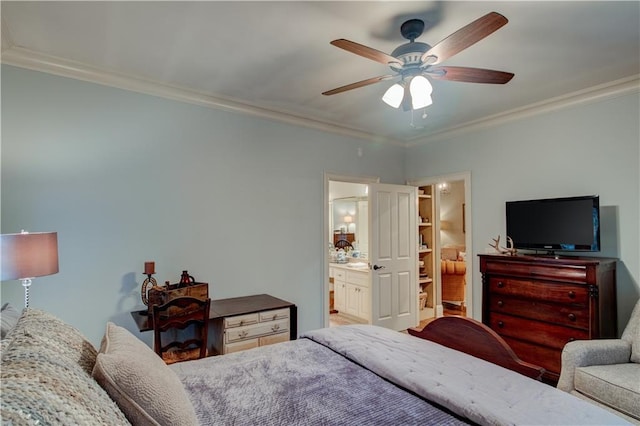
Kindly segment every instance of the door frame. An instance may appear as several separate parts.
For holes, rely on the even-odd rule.
[[[329,181],[337,181],[358,184],[363,184],[380,183],[380,178],[371,176],[356,176],[346,175],[328,172],[324,172],[323,220],[323,236],[322,240],[323,244],[322,248],[323,268],[322,302],[323,322],[325,328],[329,326],[329,262],[328,248],[329,225]]]
[[[466,316],[473,319],[473,261],[472,250],[473,238],[472,217],[471,213],[472,209],[471,172],[467,171],[416,179],[407,181],[407,185],[415,186],[430,185],[435,185],[447,181],[464,181],[465,209],[464,213],[465,229],[465,248],[467,251],[467,256],[466,261],[467,265],[465,278],[466,282],[465,294]],[[436,190],[436,206],[434,226],[435,228],[435,235],[437,243],[434,252],[435,259],[439,260],[441,244],[440,239],[440,193]],[[436,317],[443,316],[442,294],[440,268],[436,267],[438,277],[436,291]]]

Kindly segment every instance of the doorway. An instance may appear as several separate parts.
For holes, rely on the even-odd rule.
[[[329,326],[330,304],[330,277],[340,281],[341,286],[335,285],[335,308],[340,303],[343,312],[367,323],[398,330],[404,330],[417,324],[417,313],[418,301],[416,272],[417,262],[417,240],[416,229],[417,217],[416,188],[412,186],[392,184],[382,184],[370,178],[335,177],[326,174],[325,187],[325,208],[324,231],[329,240],[323,251],[325,261],[323,289],[325,302],[323,312],[325,326]],[[354,211],[338,213],[336,222],[329,213],[329,187],[333,181],[363,184],[368,191],[366,200],[357,200],[356,206],[364,205],[357,215],[366,219],[354,227]],[[330,266],[329,261],[335,250],[329,250],[329,243],[334,241],[335,232],[339,233],[340,246],[334,245],[340,255]],[[361,227],[366,227],[368,232],[362,234],[359,239],[352,242]],[[344,235],[347,231],[355,231],[350,235]],[[367,237],[367,248],[363,241]]]
[[[368,309],[362,309],[369,301],[361,300],[364,296],[358,293],[361,289],[347,283],[346,277],[355,274],[355,269],[349,270],[349,266],[358,265],[363,269],[367,265],[369,248],[368,185],[361,183],[329,181],[329,233],[328,237],[329,253],[329,327],[356,324],[365,324],[369,322],[366,316]],[[368,273],[358,272],[363,280]]]
[[[435,296],[435,317],[440,317],[446,315],[460,315],[472,317],[472,290],[473,276],[471,252],[472,244],[471,203],[471,181],[469,172],[437,176],[411,181],[409,185],[417,186],[432,185],[435,217],[433,221],[434,231],[434,245],[433,249],[437,265],[435,269],[434,277],[436,281]],[[421,322],[421,326],[427,323],[428,319]]]
[[[324,251],[323,310],[325,327],[366,322],[355,316],[346,314],[344,310],[336,308],[336,291],[333,274],[331,272],[335,269],[329,266],[336,263],[335,239],[343,238],[351,244],[350,248],[358,253],[364,263],[368,261],[368,249],[369,221],[367,205],[368,201],[368,184],[378,183],[380,179],[373,177],[359,177],[331,174],[325,174],[324,227],[326,246]]]

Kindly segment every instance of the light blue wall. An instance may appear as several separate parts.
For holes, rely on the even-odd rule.
[[[567,108],[411,148],[406,151],[406,169],[409,180],[466,171],[471,171],[473,244],[472,257],[474,271],[480,271],[477,254],[485,252],[489,242],[499,234],[505,240],[505,201],[513,200],[600,194],[602,234],[602,251],[597,255],[620,258],[617,267],[618,322],[620,329],[628,321],[633,305],[640,295],[640,123],[639,94],[634,94]],[[479,272],[474,275],[473,290],[473,308],[477,318],[481,315],[481,277]]]
[[[135,331],[128,312],[141,307],[139,295],[144,260],[156,260],[157,279],[175,282],[184,268],[198,279],[210,283],[212,297],[219,298],[265,292],[298,304],[300,331],[322,327],[322,257],[325,244],[322,226],[323,172],[377,177],[390,183],[464,171],[472,171],[473,269],[478,272],[477,254],[484,252],[491,237],[504,233],[504,204],[506,200],[596,193],[601,196],[603,256],[618,256],[619,323],[625,323],[640,292],[640,131],[638,94],[564,109],[408,149],[386,146],[322,132],[139,94],[2,65],[1,233],[26,230],[59,232],[60,274],[34,279],[31,306],[45,309],[72,323],[98,345],[108,319]],[[23,291],[18,282],[3,282],[1,299],[22,306]],[[474,289],[474,313],[481,315],[480,275],[476,274]],[[365,150],[362,159],[356,155],[358,146]],[[149,332],[141,338],[151,343]]]
[[[210,282],[210,295],[217,299],[265,292],[298,304],[300,332],[322,326],[323,275],[322,262],[326,241],[323,232],[323,208],[324,172],[358,176],[379,176],[382,182],[404,183],[404,148],[381,145],[304,128],[178,102],[11,67],[2,66],[2,233],[19,232],[21,228],[32,231],[58,231],[60,273],[33,280],[31,306],[46,309],[79,328],[98,345],[108,319],[135,331],[129,311],[142,307],[139,294],[144,260],[155,260],[158,280],[176,282],[185,268],[200,281]],[[22,306],[23,290],[18,282],[2,282],[2,300]],[[363,157],[357,157],[357,147],[363,147]],[[142,338],[149,343],[152,339],[148,332]]]

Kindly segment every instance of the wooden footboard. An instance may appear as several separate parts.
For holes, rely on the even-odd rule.
[[[485,325],[473,319],[457,316],[445,316],[431,322],[420,331],[408,329],[410,335],[435,342],[444,346],[457,350],[517,372],[540,381],[545,369],[536,365],[522,361],[499,335]]]

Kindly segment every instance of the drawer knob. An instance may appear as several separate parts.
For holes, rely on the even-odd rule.
[[[242,338],[246,337],[248,334],[248,332],[243,330],[243,331],[239,333],[239,336]]]
[[[241,326],[244,324],[244,320],[241,320],[239,323],[240,327]]]
[[[499,288],[503,288],[505,284],[503,283],[505,282],[500,281],[497,283],[497,287]]]
[[[504,303],[502,300],[499,300],[497,303],[497,304],[499,307],[503,307]]]
[[[572,313],[571,313],[569,314],[568,315],[568,319],[571,321],[576,321],[576,315]]]
[[[568,293],[568,297],[571,299],[575,299],[575,295],[576,296],[574,291],[569,291]]]
[[[498,321],[497,325],[498,325],[499,328],[503,328],[504,326],[504,325],[503,321]]]
[[[271,331],[276,331],[280,329],[280,325],[278,324],[274,324],[271,329],[273,330]]]
[[[272,320],[276,320],[277,318],[277,314],[274,314],[272,318]]]

